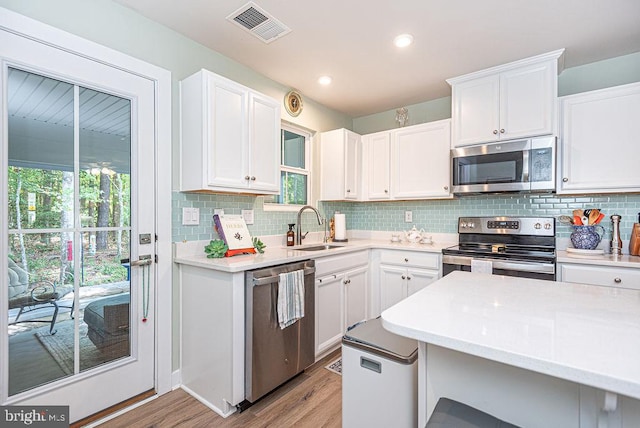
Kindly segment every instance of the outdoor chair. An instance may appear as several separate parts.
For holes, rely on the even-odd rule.
[[[13,321],[10,325],[20,322],[19,319],[22,314],[38,309],[43,305],[53,305],[54,311],[50,321],[34,320],[29,320],[29,322],[45,322],[50,323],[50,327],[49,331],[51,335],[55,334],[54,326],[56,322],[59,309],[58,301],[67,294],[73,291],[73,285],[57,285],[49,281],[43,281],[31,282],[28,273],[21,267],[8,257],[8,279],[9,285],[8,290],[8,309],[19,309],[18,313]],[[73,303],[70,310],[73,312]]]

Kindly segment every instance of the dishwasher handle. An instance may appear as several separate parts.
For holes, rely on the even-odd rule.
[[[274,276],[270,276],[261,278],[254,278],[253,281],[253,285],[255,286],[259,286],[274,283],[279,281],[279,275],[272,275]],[[305,276],[316,273],[315,272],[315,267],[306,267],[308,268],[304,268],[304,274]]]

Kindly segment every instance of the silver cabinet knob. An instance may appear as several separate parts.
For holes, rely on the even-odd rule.
[[[409,276],[407,276],[407,280],[411,280],[411,277]]]
[[[615,283],[621,283],[622,281],[622,279],[618,277],[617,276],[614,280]]]
[[[255,181],[256,179],[255,175],[254,177],[253,175],[251,178],[252,181]]]
[[[246,180],[250,180],[250,176],[248,175],[247,175],[243,178]]]
[[[405,258],[404,261],[407,262],[409,261],[408,258]]]
[[[493,130],[493,134],[496,135],[498,134],[498,130]]]
[[[383,191],[386,193],[388,193],[388,190],[386,189]]]
[[[566,183],[567,181],[568,183],[568,178],[566,177],[565,177],[561,180]]]
[[[402,275],[401,277],[403,280],[406,279],[405,275]]]
[[[444,190],[447,191],[449,190],[449,186],[444,186]]]
[[[346,192],[349,193],[352,191],[349,189],[347,189]]]
[[[505,129],[500,129],[500,133],[505,133]]]

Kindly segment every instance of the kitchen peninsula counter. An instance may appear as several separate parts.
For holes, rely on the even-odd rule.
[[[294,248],[275,245],[265,240],[267,247],[263,254],[252,254],[221,258],[207,258],[203,249],[210,241],[197,241],[174,243],[174,262],[179,265],[174,274],[178,277],[181,309],[180,327],[181,331],[181,388],[219,414],[225,417],[236,411],[236,406],[245,399],[245,318],[246,314],[245,291],[245,275],[246,271],[312,259],[316,260],[331,256],[331,263],[339,265],[341,260],[364,255],[364,260],[368,260],[367,250],[388,248],[416,252],[429,252],[432,258],[439,257],[442,247],[454,244],[416,244],[392,243],[388,240],[362,239],[350,239],[344,247],[315,251],[304,251]],[[322,245],[318,241],[306,245]],[[324,260],[325,265],[330,261]]]
[[[407,243],[408,242],[393,243],[388,240],[372,239],[350,239],[348,243],[343,244],[337,243],[328,243],[341,247],[316,251],[303,251],[295,247],[268,245],[263,254],[250,254],[219,258],[207,258],[203,249],[210,241],[194,241],[174,243],[174,263],[183,264],[232,273],[240,272],[304,260],[328,256],[344,254],[367,249],[388,249],[435,253],[440,254],[443,248],[453,246],[456,242],[435,242],[431,244]],[[302,248],[310,246],[323,245],[322,241],[311,244],[304,244]]]
[[[429,365],[439,360],[455,372],[451,362],[457,358],[464,364],[459,369],[467,372],[458,398],[517,425],[528,426],[588,426],[589,414],[606,410],[613,415],[611,420],[627,426],[630,416],[625,414],[625,425],[619,411],[630,411],[636,422],[640,416],[640,342],[640,291],[634,290],[528,279],[464,272],[453,272],[382,313],[383,327],[394,333],[420,341],[420,392],[421,412],[420,427],[424,424],[438,397],[457,393],[451,381],[438,383],[438,374],[429,370]],[[491,374],[484,385],[469,386],[486,374],[472,374],[473,366]],[[527,407],[537,409],[528,417],[517,397],[527,401]],[[540,407],[546,416],[556,412],[561,424],[555,419],[540,419]],[[558,409],[547,409],[555,403],[563,403]],[[505,391],[497,391],[503,379]],[[522,389],[518,389],[518,379],[522,379]],[[527,390],[538,392],[529,397]],[[438,392],[439,385],[448,385]],[[468,390],[476,390],[475,396]]]

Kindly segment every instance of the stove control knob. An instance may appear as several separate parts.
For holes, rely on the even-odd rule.
[[[468,224],[468,227],[472,229],[475,228],[475,224],[472,222]]]
[[[467,223],[463,222],[460,224],[460,226],[463,230],[464,229],[467,227]]]
[[[551,225],[550,223],[545,223],[544,227],[546,230],[550,230],[552,226]]]
[[[537,229],[541,229],[542,225],[539,223],[535,223],[534,228]]]

